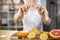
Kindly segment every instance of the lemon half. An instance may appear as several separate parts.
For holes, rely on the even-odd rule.
[[[41,34],[40,37],[41,40],[47,40],[48,39],[48,35],[44,34]]]
[[[33,32],[30,32],[27,37],[30,39],[33,38],[37,37],[35,36],[37,35]]]

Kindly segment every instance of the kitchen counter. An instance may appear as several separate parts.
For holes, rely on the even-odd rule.
[[[6,30],[0,30],[0,40],[9,40],[14,37],[11,37],[18,31]],[[13,38],[15,39],[19,38],[17,37]]]

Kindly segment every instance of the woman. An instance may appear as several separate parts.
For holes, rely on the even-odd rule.
[[[43,30],[43,24],[44,22],[47,26],[48,25],[51,23],[51,20],[48,15],[48,10],[47,12],[46,8],[41,5],[41,1],[39,0],[27,0],[25,3],[25,0],[24,1],[25,4],[19,9],[21,10],[17,11],[19,12],[14,15],[14,20],[15,22],[19,20],[20,19],[22,19],[23,25],[23,31],[29,32],[32,28],[36,28],[42,32]]]

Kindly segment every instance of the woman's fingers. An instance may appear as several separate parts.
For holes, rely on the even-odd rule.
[[[38,10],[41,15],[45,15],[45,10],[43,6],[39,6],[38,9]]]
[[[23,12],[27,11],[28,7],[25,5],[24,4],[21,8]]]
[[[23,12],[25,11],[25,7],[23,5],[21,8]]]
[[[41,11],[41,6],[38,6],[38,11]]]
[[[41,8],[42,7],[38,5],[37,9],[38,7],[38,12],[41,14],[42,13]]]

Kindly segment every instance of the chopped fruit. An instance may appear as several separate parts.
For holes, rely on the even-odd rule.
[[[54,38],[54,39],[59,38],[60,38],[60,30],[55,29],[55,30],[50,31],[50,36]]]
[[[48,35],[44,34],[41,34],[40,37],[41,40],[47,40],[48,39]]]
[[[38,29],[34,28],[32,28],[32,32],[34,32],[36,34],[40,34],[40,31]]]
[[[41,33],[44,34],[49,35],[49,32],[45,32]]]
[[[37,35],[33,32],[30,32],[27,37],[30,39],[33,38],[37,37],[35,36]]]
[[[35,40],[31,38],[31,39],[28,40]]]
[[[28,35],[28,32],[26,32],[20,31],[15,34],[19,37],[23,37]]]

